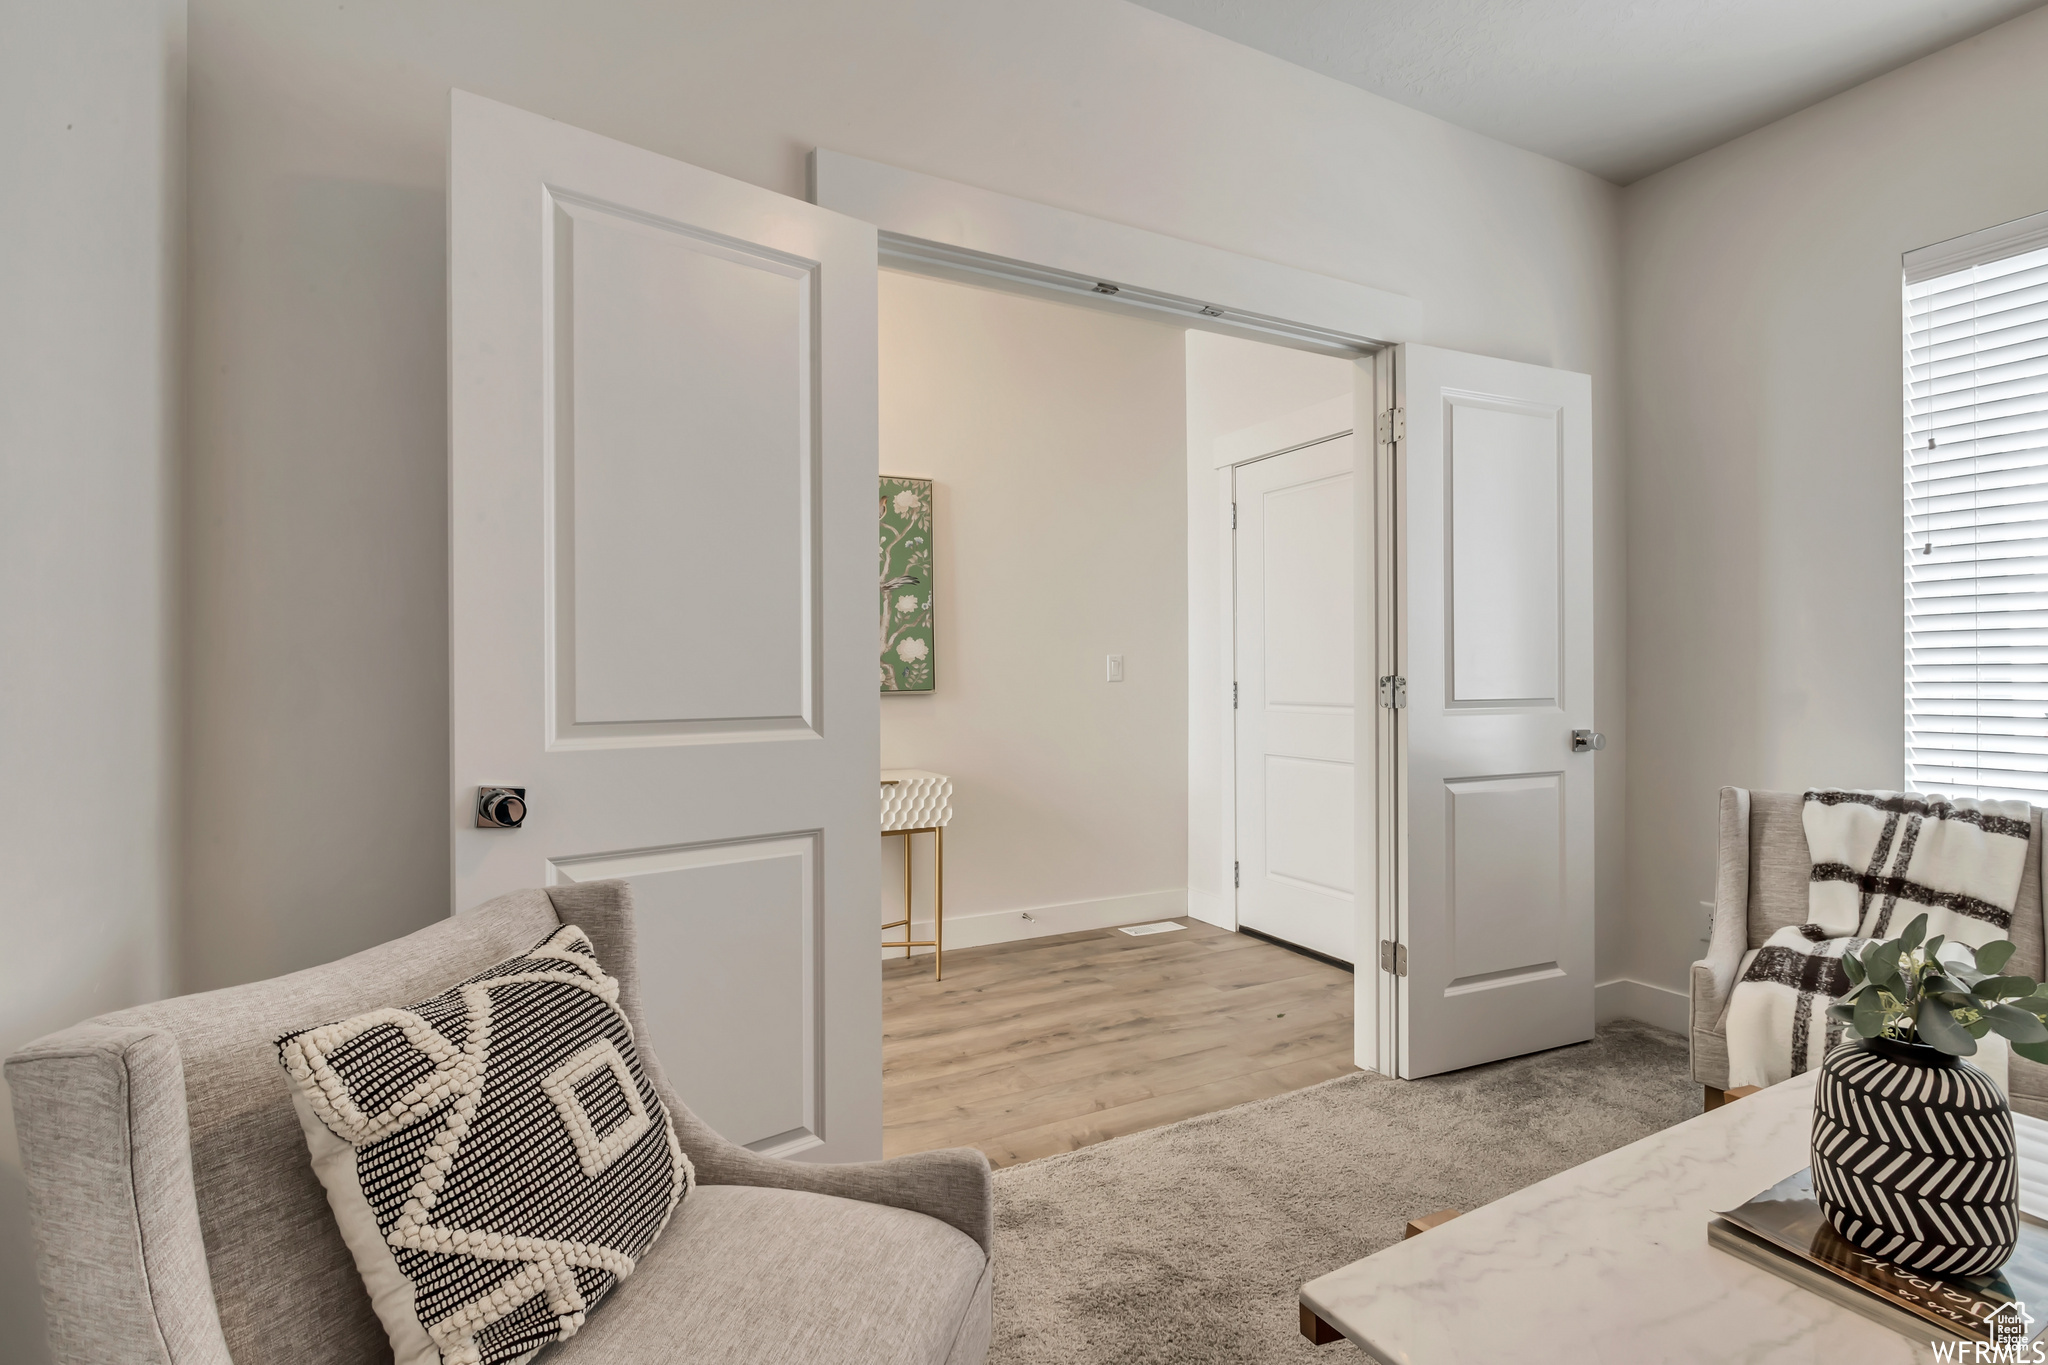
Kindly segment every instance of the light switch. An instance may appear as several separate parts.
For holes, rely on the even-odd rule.
[[[1122,655],[1107,655],[1106,681],[1113,683],[1124,681],[1124,660]]]

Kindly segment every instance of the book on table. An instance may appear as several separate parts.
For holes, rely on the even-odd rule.
[[[1999,1270],[1985,1276],[1942,1278],[1906,1271],[1864,1253],[1834,1231],[1813,1196],[1810,1168],[1787,1178],[1736,1209],[1720,1213],[1709,1226],[1710,1244],[1909,1336],[1944,1338],[1969,1342],[2030,1342],[2048,1327],[2048,1228],[2023,1216],[2017,1250]]]

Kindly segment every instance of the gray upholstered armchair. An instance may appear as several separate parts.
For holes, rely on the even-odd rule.
[[[425,997],[532,944],[563,922],[580,925],[621,987],[619,1005],[638,1030],[641,1013],[630,892],[623,882],[605,882],[516,893],[373,950],[295,975],[106,1015],[36,1042],[6,1062],[39,1244],[39,1267],[53,1352],[60,1365],[358,1365],[391,1359],[389,1346],[312,1169],[271,1040],[294,1027]],[[934,1152],[868,1164],[824,1165],[768,1159],[724,1140],[682,1106],[647,1047],[640,1059],[671,1113],[700,1180],[661,1239],[575,1337],[546,1351],[548,1363],[764,1365],[769,1362],[979,1364],[990,1342],[992,1189],[987,1161],[974,1150]]]
[[[1751,955],[1776,929],[1806,921],[1811,863],[1802,820],[1802,792],[1754,792],[1729,786],[1720,791],[1719,859],[1714,915],[1707,958],[1691,964],[1691,1065],[1693,1079],[1704,1087],[1709,1109],[1720,1103],[1729,1081],[1729,1057],[1724,1018],[1728,999]],[[2042,979],[2044,958],[2042,882],[2043,828],[2041,808],[2033,808],[2031,841],[2009,935],[2018,947],[2009,970]],[[2014,1110],[2048,1120],[2048,1068],[2013,1056],[2007,1079]]]

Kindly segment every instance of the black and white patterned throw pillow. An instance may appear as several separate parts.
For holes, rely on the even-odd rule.
[[[642,1072],[630,1027],[617,1006],[618,983],[603,972],[583,931],[566,925],[529,950],[409,1008],[386,1008],[286,1035],[277,1044],[315,1167],[393,1346],[396,1365],[495,1365],[527,1359],[543,1345],[574,1335],[591,1309],[651,1247],[695,1178],[668,1115]]]

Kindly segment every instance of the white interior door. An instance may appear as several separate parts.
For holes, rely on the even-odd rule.
[[[1399,1071],[1413,1078],[1586,1039],[1593,1034],[1593,872],[1596,753],[1574,751],[1573,729],[1593,727],[1590,381],[1585,375],[1410,345],[1396,348],[1395,401],[1405,434],[1396,443],[1398,667],[1406,697],[1397,715],[1401,836],[1399,840]]]
[[[1354,522],[1357,497],[1353,472],[1353,438],[1347,435],[1236,467],[1236,743],[1239,925],[1350,963],[1356,961],[1355,844]]]
[[[516,888],[624,875],[634,883],[648,1039],[688,1104],[729,1137],[763,1151],[842,1160],[881,1156],[879,980],[874,965],[878,727],[871,616],[876,435],[876,233],[869,224],[459,91],[453,96],[450,181],[451,631],[454,908]],[[479,784],[526,788],[523,828],[477,828]]]

